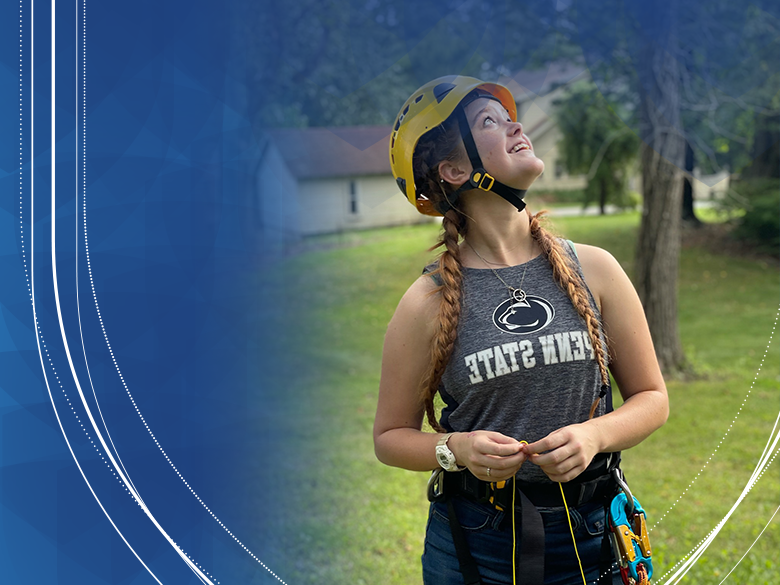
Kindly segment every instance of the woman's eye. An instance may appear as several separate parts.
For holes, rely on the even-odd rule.
[[[484,125],[487,125],[488,123],[489,122],[495,124],[495,122],[493,118],[489,116],[487,116],[484,121]]]

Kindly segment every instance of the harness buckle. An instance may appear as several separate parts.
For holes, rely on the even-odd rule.
[[[444,469],[440,467],[433,471],[427,483],[427,497],[430,502],[436,502],[444,499]]]

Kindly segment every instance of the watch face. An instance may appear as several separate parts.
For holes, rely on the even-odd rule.
[[[437,447],[436,454],[437,459],[442,467],[446,470],[450,470],[454,467],[455,461],[454,455],[446,449],[446,445],[441,447]]]

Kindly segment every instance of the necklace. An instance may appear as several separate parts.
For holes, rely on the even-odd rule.
[[[524,268],[519,287],[513,287],[508,284],[504,280],[490,264],[499,265],[507,266],[509,265],[498,263],[493,263],[488,261],[484,258],[480,254],[467,239],[463,239],[473,251],[493,273],[496,277],[508,290],[512,299],[520,303],[525,301],[526,294],[522,287],[524,282],[525,275],[527,270],[527,266],[530,261],[526,262]],[[533,247],[533,239],[531,245]]]

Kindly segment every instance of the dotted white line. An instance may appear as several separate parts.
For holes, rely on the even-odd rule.
[[[83,11],[82,28],[82,187],[84,202],[86,199],[86,0],[84,0],[82,7]],[[216,580],[216,584],[221,585],[218,580],[198,563],[177,544],[174,541],[174,546],[191,561],[208,577]],[[142,504],[121,480],[103,457],[102,452],[98,451],[104,461],[118,481],[124,488],[126,492],[130,495],[138,506],[143,508]],[[90,438],[90,440],[97,451],[98,448]],[[93,287],[93,297],[94,295],[94,285]]]
[[[20,208],[20,243],[26,283],[33,312],[35,316],[35,304],[32,289],[32,281],[30,271],[28,270],[24,238],[24,213],[23,184],[23,126],[23,23],[23,2],[20,0],[20,90],[20,178],[20,200],[19,204]],[[88,439],[109,470],[113,471],[101,452],[97,447],[77,415],[64,389],[52,362],[51,357],[45,343],[40,325],[36,316],[35,318],[36,341],[39,343],[39,352],[44,375],[46,378],[45,369],[45,364],[43,356],[40,352],[41,344],[45,350],[47,360],[55,378],[63,393],[67,402],[71,409],[78,423],[84,431]],[[54,411],[64,435],[64,429],[55,405],[47,379],[46,383]],[[33,150],[34,140],[32,137],[33,121],[34,119],[31,112],[30,120],[31,134],[31,142],[30,157],[32,162],[34,154]],[[68,442],[68,446],[80,471],[84,474]],[[92,492],[105,514],[105,510],[93,490]],[[32,178],[30,182],[31,188],[31,193],[34,183]],[[33,217],[32,204],[32,195],[31,198],[31,218]],[[34,81],[31,77],[31,89],[33,86]],[[34,53],[31,48],[31,60]],[[34,228],[31,223],[31,234]],[[126,544],[128,542],[122,537]],[[117,532],[122,536],[118,529]],[[31,96],[35,92],[31,92]],[[67,437],[65,437],[67,444]]]
[[[771,332],[769,340],[757,371],[746,395],[736,414],[729,425],[728,428],[712,453],[707,459],[704,464],[696,475],[678,498],[648,530],[649,534],[660,523],[686,494],[696,481],[715,455],[720,447],[731,431],[733,426],[750,396],[764,363],[775,332],[778,320],[780,316],[780,308],[778,308]]]
[[[681,495],[675,502],[654,525],[655,528],[661,521],[674,507],[690,488],[713,457],[729,433],[746,402],[754,386],[763,365],[773,338],[780,315],[780,308],[778,308],[768,343],[761,361],[752,383],[741,405],[724,435],[713,452],[707,460],[704,465]],[[659,583],[687,559],[720,527],[720,523],[712,530],[695,546],[685,555],[670,569],[662,576],[658,579]],[[744,496],[744,498],[761,478],[768,468],[775,460],[780,450],[779,448],[773,454],[770,460],[753,481]],[[600,579],[611,573],[617,564],[613,562],[611,570],[603,572],[599,577]],[[651,527],[648,532],[652,531]]]
[[[656,580],[662,585],[663,579],[678,567],[687,559],[717,530],[717,526],[712,530],[703,538],[697,544],[663,575]],[[771,459],[763,469],[750,487],[749,492],[761,478],[768,468],[775,460],[780,450],[777,450],[773,455]],[[592,583],[596,583],[600,579],[611,573],[618,564],[614,561],[610,570],[603,573]]]
[[[23,207],[23,149],[24,145],[22,132],[23,124],[23,45],[22,37],[23,31],[23,7],[22,0],[20,0],[19,34],[20,32],[19,55],[19,125],[20,129],[19,136],[19,187],[20,199],[19,203],[20,207],[20,238],[24,270],[27,282],[28,294],[32,301],[32,295],[26,259],[24,244]]]
[[[20,130],[19,184],[20,188],[19,213],[20,225],[20,242],[24,272],[30,301],[32,302],[32,294],[30,277],[27,263],[26,250],[24,238],[23,161],[23,149],[24,145],[23,138],[23,108],[21,104],[23,100],[23,42],[20,40],[19,56],[20,60],[19,86],[20,106],[19,110]],[[46,353],[46,359],[61,390],[77,422],[85,432],[86,436],[110,471],[114,472],[107,460],[103,457],[102,453],[95,444],[87,430],[84,426],[74,408],[65,390],[54,366],[47,346],[45,342],[39,322],[36,320],[36,332]],[[23,4],[20,0],[20,39],[23,33]],[[124,487],[121,481],[117,478],[120,484]]]
[[[82,96],[83,112],[82,131],[82,209],[84,236],[84,243],[90,284],[94,302],[104,339],[121,382],[134,408],[145,428],[160,451],[173,470],[196,499],[216,522],[231,536],[233,540],[282,585],[288,585],[239,540],[210,509],[185,479],[159,443],[140,411],[123,377],[107,335],[96,295],[88,244],[86,206],[86,50],[86,9],[84,8],[83,41]]]

